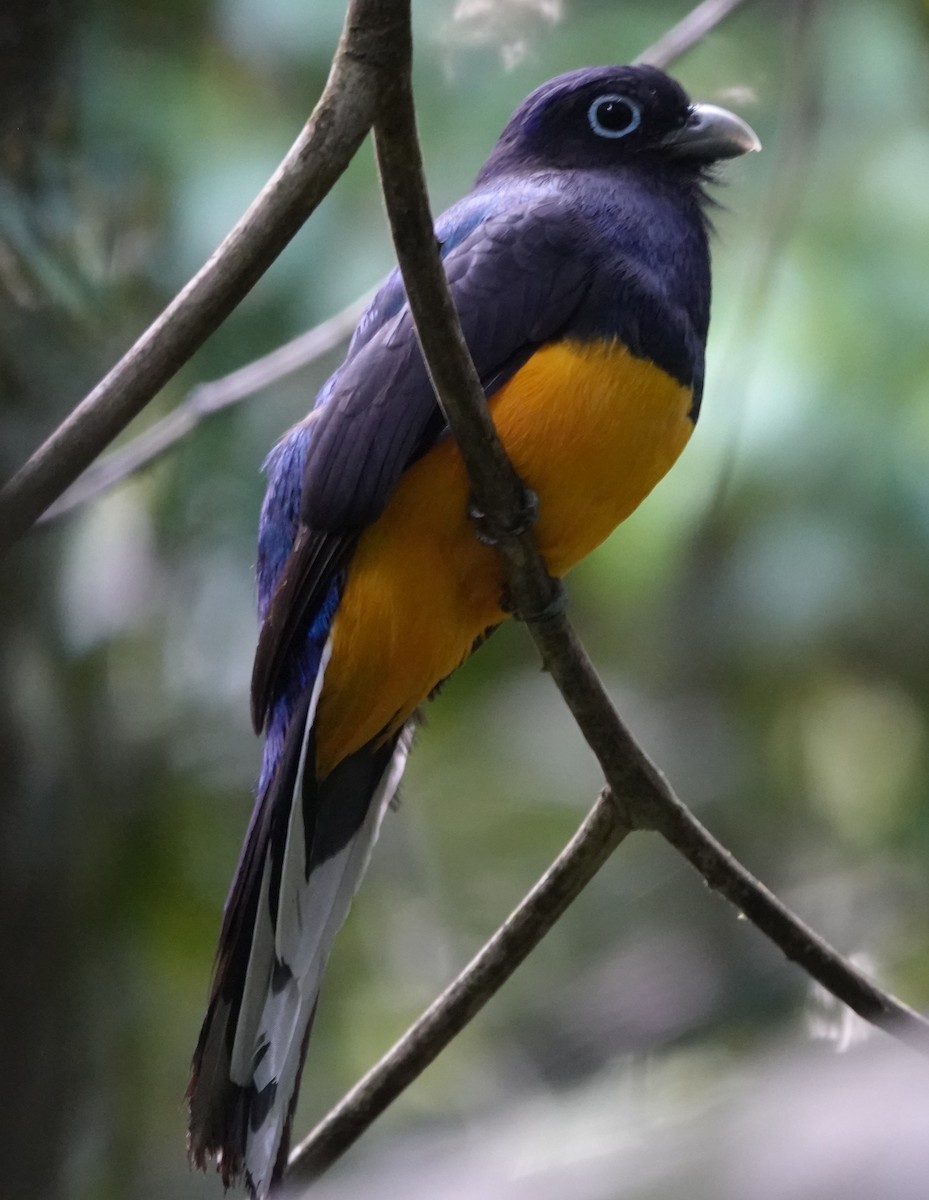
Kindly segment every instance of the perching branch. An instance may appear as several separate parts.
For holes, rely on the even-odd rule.
[[[0,492],[0,554],[7,550],[126,426],[243,299],[336,182],[365,137],[374,119],[376,101],[384,86],[386,49],[393,44],[405,20],[406,6],[396,0],[351,0],[327,85],[306,126],[263,191],[208,261],[114,368],[76,408]]]
[[[499,546],[510,595],[525,619],[548,668],[603,770],[608,785],[580,830],[550,871],[469,966],[383,1060],[333,1110],[292,1154],[288,1179],[297,1182],[317,1177],[350,1146],[386,1106],[423,1070],[512,973],[631,829],[655,829],[695,867],[707,883],[727,898],[794,961],[862,1017],[929,1056],[929,1021],[876,986],[795,916],[724,849],[679,800],[621,722],[565,615],[535,617],[550,607],[554,589],[530,532],[506,532],[520,529],[524,510],[522,488],[493,430],[483,393],[466,349],[437,252],[425,189],[410,86],[410,41],[407,35],[397,49],[401,56],[389,92],[382,97],[375,133],[383,187],[401,270],[423,350],[439,400],[465,460],[478,505],[500,535]]]
[[[535,618],[550,606],[553,588],[531,530],[508,534],[522,524],[523,493],[492,424],[481,384],[466,349],[439,257],[428,207],[412,99],[408,42],[402,70],[396,70],[391,89],[382,99],[374,133],[385,198],[405,286],[434,386],[467,468],[478,505],[501,536],[498,548],[504,563],[509,594],[526,623],[555,682],[604,772],[606,781],[627,828],[658,830],[700,873],[709,884],[728,898],[787,954],[860,1015],[929,1053],[929,1021],[885,994],[808,929],[721,847],[680,801],[619,718],[570,622],[562,612]]]
[[[373,294],[367,293],[338,313],[265,355],[222,377],[195,386],[178,406],[128,443],[92,464],[40,518],[40,524],[56,519],[97,498],[117,484],[156,460],[185,437],[205,419],[239,403],[305,367],[333,350],[349,338]]]

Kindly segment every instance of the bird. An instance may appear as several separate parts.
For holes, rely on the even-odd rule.
[[[260,516],[257,567],[259,634],[251,686],[252,721],[265,738],[255,804],[224,911],[207,1009],[193,1059],[188,1091],[190,1156],[200,1168],[213,1159],[226,1186],[242,1181],[252,1197],[263,1200],[283,1176],[305,1054],[326,963],[403,774],[421,706],[509,614],[501,563],[487,531],[476,527],[466,470],[431,387],[400,275],[395,269],[376,294],[354,332],[343,363],[322,388],[308,416],[283,437],[266,460],[267,488]],[[716,163],[761,148],[752,128],[726,108],[692,102],[680,85],[654,66],[613,65],[572,70],[539,86],[516,108],[467,195],[437,219],[435,232],[453,301],[498,433],[524,486],[539,550],[553,579],[560,579],[632,512],[679,457],[700,414],[710,302],[710,184]]]

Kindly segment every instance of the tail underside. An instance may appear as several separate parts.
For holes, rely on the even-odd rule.
[[[208,1009],[194,1056],[189,1089],[189,1146],[192,1159],[201,1168],[213,1157],[227,1187],[242,1175],[253,1197],[263,1200],[286,1164],[296,1093],[323,972],[331,946],[367,864],[384,813],[400,782],[412,739],[412,722],[381,744],[372,743],[343,760],[322,782],[315,779],[314,697],[307,697],[293,714],[277,770],[257,802],[225,909]]]

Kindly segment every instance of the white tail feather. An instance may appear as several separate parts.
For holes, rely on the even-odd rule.
[[[305,819],[302,798],[310,737],[326,671],[332,652],[332,641],[329,637],[323,649],[309,705],[290,811],[278,903],[278,916],[275,937],[275,951],[279,960],[287,963],[297,973],[293,965],[294,948],[301,940],[304,927],[316,919],[306,903],[306,842]]]
[[[275,1082],[274,1098],[259,1125],[247,1133],[244,1165],[259,1200],[267,1194],[301,1060],[301,1048],[316,1002],[324,968],[338,929],[344,920],[371,855],[383,817],[400,781],[412,741],[412,725],[402,729],[394,751],[358,830],[336,854],[312,868],[308,881],[305,877],[305,841],[303,833],[302,798],[303,761],[296,781],[278,904],[278,929],[273,948],[291,975],[279,979],[276,993],[272,988],[269,968],[259,1020],[251,1025],[249,1082],[259,1091]],[[270,936],[270,926],[261,920],[262,937]]]

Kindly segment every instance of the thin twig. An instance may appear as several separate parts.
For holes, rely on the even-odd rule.
[[[559,862],[559,871],[569,870],[579,892],[630,828],[656,829],[697,869],[709,885],[728,898],[793,960],[863,1017],[929,1055],[929,1022],[883,991],[812,932],[726,851],[684,806],[623,725],[565,615],[526,621],[546,664],[602,768],[609,786]],[[384,194],[408,298],[437,395],[465,461],[479,505],[499,530],[516,528],[522,511],[522,489],[493,429],[483,392],[466,348],[436,248],[425,189],[410,86],[409,42],[389,93],[382,97],[375,135]],[[547,876],[476,959],[403,1039],[292,1154],[289,1179],[316,1178],[351,1145],[395,1096],[406,1087],[504,982],[549,928]],[[523,614],[543,611],[553,587],[530,532],[502,537],[499,545],[511,598]],[[571,898],[559,889],[559,915]],[[597,832],[608,815],[609,836]]]
[[[747,0],[704,0],[636,58],[635,63],[663,68],[692,48],[736,9]]]
[[[196,385],[177,407],[125,445],[92,464],[75,482],[39,519],[42,524],[60,517],[93,500],[159,458],[207,418],[237,404],[300,370],[338,347],[350,336],[372,296],[370,291],[327,320],[278,347],[267,354],[220,378]]]
[[[336,182],[365,137],[373,120],[387,48],[407,8],[400,0],[351,0],[326,88],[306,126],[260,195],[204,266],[96,388],[75,409],[0,492],[0,554],[10,547],[121,431],[242,300]]]

